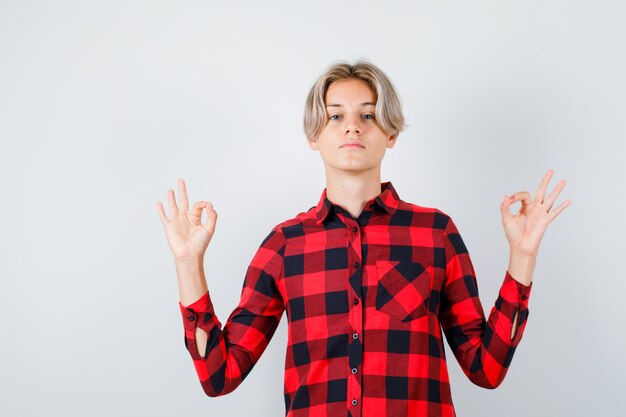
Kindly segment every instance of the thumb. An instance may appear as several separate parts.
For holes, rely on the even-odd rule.
[[[205,208],[207,215],[207,221],[204,226],[209,226],[213,228],[216,222],[218,215],[217,213],[210,202],[205,203]]]
[[[510,210],[511,206],[511,197],[505,195],[500,206],[500,210],[502,218],[502,224],[504,225],[510,221],[513,217]]]

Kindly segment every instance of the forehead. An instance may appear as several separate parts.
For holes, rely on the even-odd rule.
[[[367,82],[359,79],[335,80],[328,88],[325,97],[325,101],[328,106],[335,105],[340,105],[346,103],[369,104],[375,104],[376,99],[375,94]]]

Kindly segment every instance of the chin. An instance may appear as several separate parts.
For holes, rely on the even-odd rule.
[[[358,172],[370,170],[372,167],[361,165],[363,164],[342,164],[333,168],[335,168],[335,169],[348,172]]]

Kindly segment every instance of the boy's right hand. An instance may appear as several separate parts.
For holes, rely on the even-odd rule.
[[[169,246],[173,253],[176,261],[190,260],[195,259],[202,259],[215,230],[215,227],[218,215],[210,202],[202,201],[195,202],[191,212],[189,212],[188,199],[184,181],[182,178],[178,180],[180,199],[180,211],[176,203],[174,191],[168,189],[168,198],[172,217],[171,221],[165,214],[162,203],[158,200],[157,207],[161,220],[164,226]],[[207,215],[207,220],[205,224],[201,223],[202,212],[206,209]]]

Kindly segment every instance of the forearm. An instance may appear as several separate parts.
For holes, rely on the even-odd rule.
[[[175,263],[178,278],[180,301],[183,305],[187,306],[200,299],[207,291],[207,285],[203,265],[203,261],[200,257],[199,259],[181,260],[176,260]]]
[[[526,325],[528,313],[527,305],[532,285],[525,286],[514,279],[508,271],[500,288],[497,299],[485,321],[481,308],[472,312],[472,303],[464,302],[462,297],[456,305],[446,309],[446,313],[440,317],[449,341],[452,340],[453,351],[462,368],[471,381],[479,386],[487,388],[496,388],[502,381],[506,374],[514,352],[522,337]],[[443,294],[446,300],[450,300],[454,296],[445,290]],[[472,289],[471,281],[468,280],[470,292],[476,294]]]
[[[517,281],[526,286],[530,285],[532,281],[532,277],[536,263],[536,255],[528,255],[515,250],[511,248],[510,252],[508,270],[511,276]]]
[[[536,256],[524,254],[512,249],[510,251],[508,271],[513,278],[522,284],[528,286],[532,281],[532,274],[533,274],[536,262]],[[516,312],[511,333],[511,339],[513,339],[517,328],[518,312]]]
[[[222,324],[216,316],[204,273],[202,257],[188,258],[185,262],[175,259],[179,282],[180,296],[179,307],[182,317],[185,333],[185,346],[192,358],[194,367],[205,393],[212,397],[226,395],[238,387],[254,366],[267,346],[275,331],[285,310],[284,300],[276,285],[277,281],[283,278],[283,252],[285,240],[284,236],[277,227],[271,231],[258,249],[248,267],[237,306]]]
[[[237,344],[237,336],[234,331],[228,332],[229,323],[221,324],[215,315],[212,303],[207,293],[207,285],[204,273],[202,260],[176,261],[176,267],[179,285],[181,310],[185,328],[185,344],[192,357],[195,369],[205,393],[209,396],[219,396],[227,394],[236,388],[244,378],[243,373],[252,366],[254,361],[248,347],[243,343]],[[238,309],[234,314],[238,311],[247,314],[245,309]],[[260,331],[263,338],[268,333]],[[252,340],[254,346],[261,345]],[[203,302],[198,302],[203,298],[207,299]]]
[[[176,269],[178,278],[180,298],[180,301],[185,307],[200,299],[207,291],[207,285],[203,267],[203,261],[201,258],[191,260],[175,261]],[[207,333],[198,326],[195,333],[197,349],[201,356],[205,356],[205,350],[208,337]]]
[[[523,251],[511,250],[508,269],[499,290],[497,298],[486,319],[478,294],[478,286],[470,256],[454,223],[449,219],[444,231],[446,270],[445,279],[440,292],[439,320],[454,354],[464,372],[473,383],[479,386],[492,389],[498,387],[506,375],[514,353],[523,335],[528,315],[528,299],[532,285],[530,284],[534,267],[534,258],[525,256]],[[508,245],[512,249],[518,249],[514,246]],[[529,282],[528,286],[521,281]]]

